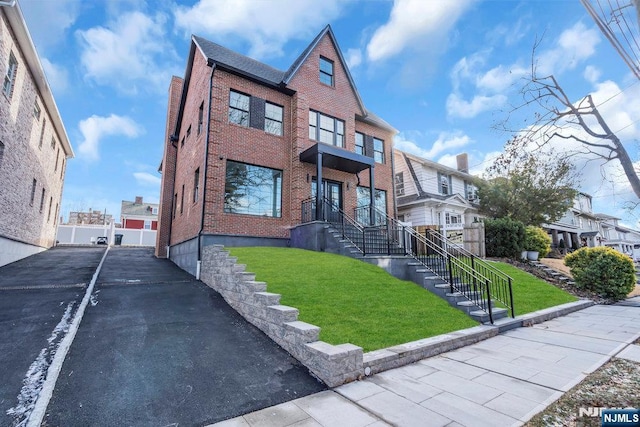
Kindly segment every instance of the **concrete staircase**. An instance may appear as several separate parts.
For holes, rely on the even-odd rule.
[[[326,224],[322,227],[325,238],[325,251],[339,254],[361,260],[382,267],[390,274],[402,280],[408,280],[412,281],[445,300],[453,307],[462,311],[480,323],[488,323],[490,319],[489,313],[473,303],[469,298],[473,292],[479,295],[478,291],[469,290],[465,292],[452,292],[450,283],[441,278],[443,272],[439,275],[436,269],[428,267],[419,262],[412,256],[399,253],[392,255],[378,255],[364,254],[358,245],[362,244],[362,240],[351,241],[343,237],[344,233],[331,224]],[[367,244],[383,247],[388,246],[397,247],[396,242],[389,242],[382,234],[367,236]],[[507,308],[493,307],[491,309],[494,322],[509,315]],[[466,285],[461,288],[472,288]]]

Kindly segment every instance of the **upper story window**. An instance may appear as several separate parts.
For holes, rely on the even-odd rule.
[[[150,230],[152,225],[152,221],[150,220],[144,220],[144,229],[146,230]]]
[[[243,126],[249,126],[249,116],[250,96],[231,90],[230,92],[229,105],[229,122],[237,124]]]
[[[16,59],[12,52],[10,53],[8,66],[4,77],[3,86],[3,92],[6,97],[11,98],[14,86],[17,73],[17,68],[18,64]]]
[[[186,135],[186,136],[188,139],[191,133],[191,125],[190,125],[187,130]]]
[[[152,207],[152,213],[153,215],[157,215],[158,213],[158,208],[156,207]]]
[[[277,135],[283,135],[283,107],[267,102],[265,102],[265,117],[264,130],[269,133]]]
[[[478,201],[477,190],[476,186],[473,184],[467,181],[464,182],[465,186],[465,196],[468,201],[472,202],[476,202]]]
[[[384,146],[384,141],[380,139],[374,137],[373,140],[374,158],[375,162],[381,163],[385,163]]]
[[[395,186],[396,196],[401,196],[405,194],[404,187],[404,179],[403,172],[399,172],[395,174]]]
[[[365,154],[364,141],[364,134],[360,133],[361,132],[356,132],[355,135],[355,152],[358,154],[364,155]]]
[[[313,111],[309,111],[309,138],[313,140],[319,141],[330,145],[334,145],[340,147],[344,147],[344,121]]]
[[[37,101],[37,99],[34,104],[34,109],[33,113],[36,120],[39,120],[41,112],[41,109]]]
[[[203,128],[204,105],[204,103],[203,101],[200,105],[198,113],[198,120],[197,133],[198,135],[202,132]]]
[[[452,194],[452,190],[451,175],[449,175],[438,172],[438,189],[440,194],[444,195],[448,195]]]
[[[320,56],[320,61],[319,72],[320,80],[321,82],[330,86],[333,86],[334,82],[334,63],[328,59]]]
[[[32,184],[30,200],[30,205],[33,206],[35,197],[37,183],[37,179],[33,179]]]
[[[194,173],[194,182],[193,197],[193,201],[194,203],[198,201],[199,191],[200,170],[197,168]]]
[[[56,141],[54,137],[52,137],[51,142],[51,148],[54,149],[55,149],[56,145]]]

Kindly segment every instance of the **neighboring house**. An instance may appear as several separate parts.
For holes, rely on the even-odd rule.
[[[398,220],[409,224],[420,231],[424,228],[434,228],[446,233],[448,238],[457,243],[464,243],[464,227],[474,223],[478,223],[481,217],[478,212],[479,202],[477,195],[477,189],[473,183],[475,178],[468,173],[468,158],[466,154],[457,155],[457,170],[435,162],[396,149],[394,153],[395,165],[395,193],[397,198]]]
[[[598,237],[599,245],[608,246],[628,255],[633,255],[634,259],[640,259],[640,231],[631,229],[618,224],[620,219],[606,214],[595,214],[599,222],[600,234]]]
[[[12,5],[0,4],[0,67],[2,84],[0,93],[0,266],[47,249],[54,245],[67,159],[73,158],[73,152],[63,123],[18,3]]]
[[[113,216],[110,214],[106,214],[106,211],[92,210],[90,207],[88,212],[73,211],[69,213],[69,219],[66,225],[78,225],[82,224],[101,225],[110,225],[113,221]]]
[[[159,204],[143,202],[143,197],[137,196],[133,202],[123,200],[121,204],[121,220],[122,228],[131,229],[136,229],[157,230],[158,226],[158,214]]]
[[[350,215],[355,215],[355,207],[373,205],[393,216],[395,210],[393,192],[392,143],[396,130],[365,108],[331,28],[326,26],[285,72],[193,35],[184,78],[174,77],[170,85],[164,156],[161,165],[162,180],[159,225],[156,256],[168,256],[185,270],[196,274],[202,246],[212,244],[285,246],[289,244],[290,230],[302,222],[303,207],[314,206],[316,216],[322,204],[304,203],[309,200],[326,199]]]
[[[577,249],[584,246],[592,247],[600,245],[601,234],[600,233],[600,222],[592,209],[592,199],[590,195],[581,192],[576,195],[572,205],[559,220],[551,224],[544,224],[543,227],[550,235],[552,240],[552,248],[556,248]]]

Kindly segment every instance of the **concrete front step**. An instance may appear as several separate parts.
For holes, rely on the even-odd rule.
[[[473,318],[481,323],[488,323],[490,319],[488,313],[483,310],[470,311],[469,315]],[[503,318],[508,317],[509,314],[507,309],[503,308],[493,308],[492,313],[493,321],[495,321]]]

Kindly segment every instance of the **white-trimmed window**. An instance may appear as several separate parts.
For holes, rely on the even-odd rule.
[[[151,220],[144,220],[144,229],[147,230],[151,230],[152,222]]]
[[[9,61],[3,83],[3,94],[9,98],[11,98],[14,86],[17,73],[17,68],[18,64],[16,59],[13,53],[11,52],[9,57]]]
[[[34,104],[34,117],[38,120],[40,119],[41,111],[41,109],[37,101],[37,99]]]
[[[452,180],[451,175],[449,175],[442,173],[438,172],[437,178],[438,182],[438,190],[440,194],[444,195],[448,195],[452,194]]]
[[[405,194],[404,183],[404,177],[403,172],[399,172],[395,174],[395,184],[396,196],[401,196]]]

